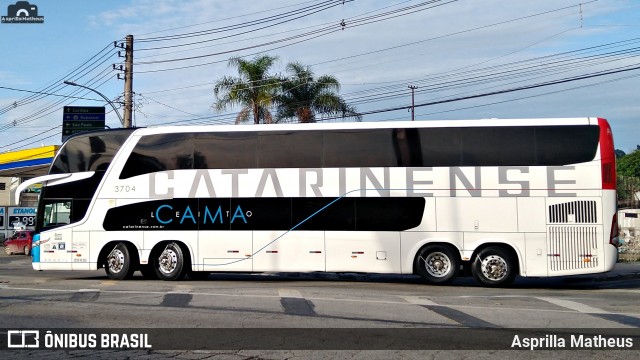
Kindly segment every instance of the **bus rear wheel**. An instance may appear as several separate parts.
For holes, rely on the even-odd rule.
[[[517,266],[513,255],[508,251],[500,247],[491,246],[480,251],[476,256],[472,266],[472,273],[474,278],[483,285],[494,287],[506,286],[512,283],[517,273]]]
[[[186,275],[185,262],[183,251],[176,242],[170,242],[165,247],[160,254],[154,257],[154,269],[159,279],[164,280],[180,280]]]
[[[436,284],[444,284],[450,282],[456,277],[459,270],[460,264],[459,258],[452,248],[444,245],[430,245],[423,248],[418,254],[415,260],[416,273],[428,282]]]
[[[105,270],[108,277],[113,280],[122,280],[131,277],[134,271],[134,266],[132,266],[132,259],[128,247],[123,243],[117,243],[111,252],[107,256],[105,263]]]

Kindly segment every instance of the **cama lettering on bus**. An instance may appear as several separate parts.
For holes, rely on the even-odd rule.
[[[186,222],[193,224],[198,224],[198,220],[200,216],[199,212],[194,213],[190,206],[186,206],[183,210],[175,209],[172,205],[166,204],[162,204],[150,213],[149,217],[154,220],[163,225],[167,225],[177,220],[181,225]],[[251,211],[244,211],[239,204],[233,213],[229,210],[223,210],[221,205],[213,212],[208,206],[204,206],[204,213],[202,219],[203,224],[224,224],[227,218],[230,224],[241,220],[244,224],[248,223],[247,219],[253,215]]]

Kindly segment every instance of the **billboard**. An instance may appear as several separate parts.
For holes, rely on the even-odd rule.
[[[36,215],[36,207],[9,207],[7,213],[8,218],[6,222],[9,229],[26,229],[31,230],[35,229]]]

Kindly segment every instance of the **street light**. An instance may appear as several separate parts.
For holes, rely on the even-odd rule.
[[[78,84],[74,82],[65,80],[63,83],[67,85],[81,87],[94,92],[101,96],[103,99],[109,103],[118,117],[122,125],[124,126],[124,121],[122,117],[118,111],[113,103],[104,95],[98,91],[96,90],[83,85]]]

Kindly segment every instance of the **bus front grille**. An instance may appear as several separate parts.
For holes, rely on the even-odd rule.
[[[548,229],[548,249],[549,265],[550,271],[561,271],[598,268],[598,235],[596,226],[550,226]]]

